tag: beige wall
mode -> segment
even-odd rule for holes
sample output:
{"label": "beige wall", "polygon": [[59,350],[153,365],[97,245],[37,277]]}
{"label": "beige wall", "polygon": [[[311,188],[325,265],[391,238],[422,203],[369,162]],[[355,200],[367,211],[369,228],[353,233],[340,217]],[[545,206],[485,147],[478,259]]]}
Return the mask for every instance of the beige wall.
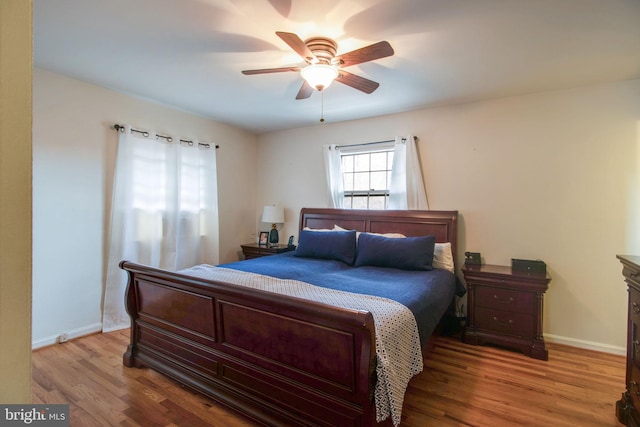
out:
{"label": "beige wall", "polygon": [[220,262],[237,261],[240,244],[250,241],[255,233],[256,139],[254,135],[234,127],[89,84],[41,69],[34,69],[33,136],[33,342],[35,347],[54,343],[57,335],[66,332],[71,338],[101,329],[101,306],[109,213],[118,134],[110,127],[115,123],[128,123],[137,128],[220,144],[217,154],[220,237]]}
{"label": "beige wall", "polygon": [[1,0],[0,5],[0,236],[0,403],[31,403],[31,116],[32,20],[32,2],[21,0]]}
{"label": "beige wall", "polygon": [[265,203],[276,202],[286,207],[287,220],[284,235],[295,234],[299,209],[304,206],[327,207],[321,145],[331,143],[345,144],[383,140],[410,133],[420,136],[419,149],[431,209],[456,209],[460,211],[461,252],[467,250],[480,251],[486,263],[509,265],[511,258],[542,259],[547,263],[552,279],[545,301],[544,328],[546,339],[623,354],[626,340],[626,290],[615,254],[640,252],[640,81],[625,82],[416,111],[364,120],[331,124],[330,111],[324,113],[328,122],[322,125],[265,134],[259,138],[258,208]]}

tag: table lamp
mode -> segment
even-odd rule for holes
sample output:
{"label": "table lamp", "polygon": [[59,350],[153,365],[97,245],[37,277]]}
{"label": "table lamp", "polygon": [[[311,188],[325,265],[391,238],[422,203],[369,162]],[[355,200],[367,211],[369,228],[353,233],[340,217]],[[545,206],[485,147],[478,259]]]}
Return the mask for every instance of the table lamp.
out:
{"label": "table lamp", "polygon": [[277,228],[277,223],[285,223],[284,212],[284,208],[272,205],[270,206],[264,206],[263,211],[262,218],[262,222],[267,223],[272,223],[272,228],[269,233],[269,243],[271,246],[276,245],[279,241],[279,236]]}

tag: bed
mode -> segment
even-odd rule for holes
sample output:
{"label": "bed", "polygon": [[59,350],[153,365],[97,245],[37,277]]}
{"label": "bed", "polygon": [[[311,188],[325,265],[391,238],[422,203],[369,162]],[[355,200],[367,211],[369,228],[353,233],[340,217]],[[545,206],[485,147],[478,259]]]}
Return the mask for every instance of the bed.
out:
{"label": "bed", "polygon": [[[389,411],[380,406],[381,387],[387,387],[387,374],[381,366],[386,364],[385,345],[394,352],[396,335],[408,335],[414,354],[406,357],[416,363],[415,347],[427,348],[429,340],[456,295],[465,292],[453,272],[455,267],[413,270],[413,263],[422,260],[421,249],[412,250],[432,236],[437,248],[451,248],[451,263],[455,264],[457,229],[457,211],[374,211],[303,208],[300,213],[298,248],[293,252],[212,267],[198,266],[179,272],[170,272],[124,261],[119,265],[129,274],[125,303],[132,322],[131,341],[122,359],[126,367],[149,367],[240,412],[252,420],[265,425],[373,426],[399,424],[400,415],[392,405],[404,391],[391,382],[386,391],[392,403]],[[436,290],[419,297],[398,287],[375,296],[365,295],[376,279],[404,283],[409,280],[429,281],[420,275],[437,278]],[[388,312],[409,313],[415,328],[391,322],[396,329],[382,327],[380,312]],[[340,257],[351,254],[335,241],[353,238],[356,247],[351,264]],[[395,260],[393,254],[402,254],[400,269],[378,264]],[[379,253],[392,240],[395,249],[381,257]],[[358,301],[353,307],[342,300]],[[308,293],[322,295],[316,298],[306,297]],[[419,353],[419,370],[422,366],[422,357]],[[386,328],[387,337],[379,330]]]}

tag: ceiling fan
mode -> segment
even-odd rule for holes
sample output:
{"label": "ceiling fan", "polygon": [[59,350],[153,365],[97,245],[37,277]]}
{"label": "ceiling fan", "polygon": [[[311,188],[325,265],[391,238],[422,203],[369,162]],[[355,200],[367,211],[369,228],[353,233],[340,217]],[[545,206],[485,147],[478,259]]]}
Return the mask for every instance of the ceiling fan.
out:
{"label": "ceiling fan", "polygon": [[394,50],[386,40],[336,56],[337,44],[334,40],[324,37],[313,37],[303,41],[297,34],[285,32],[275,32],[278,36],[303,58],[308,65],[301,67],[296,66],[275,68],[248,70],[241,71],[246,75],[262,74],[295,71],[300,71],[304,81],[295,99],[305,99],[310,97],[314,89],[321,91],[330,85],[333,80],[354,88],[368,94],[372,93],[379,87],[379,83],[348,72],[343,69],[350,66],[394,55]]}

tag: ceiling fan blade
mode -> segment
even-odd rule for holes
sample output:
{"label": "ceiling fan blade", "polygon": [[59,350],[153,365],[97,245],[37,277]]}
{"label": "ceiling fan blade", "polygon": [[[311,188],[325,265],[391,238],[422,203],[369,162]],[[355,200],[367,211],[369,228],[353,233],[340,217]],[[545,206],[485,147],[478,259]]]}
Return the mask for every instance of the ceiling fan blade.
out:
{"label": "ceiling fan blade", "polygon": [[308,63],[314,62],[317,58],[306,45],[302,39],[297,35],[293,33],[283,32],[276,32],[277,35],[286,43]]}
{"label": "ceiling fan blade", "polygon": [[333,59],[342,67],[346,67],[374,60],[394,55],[394,51],[390,44],[386,41],[382,41],[377,43],[346,53],[337,56]]}
{"label": "ceiling fan blade", "polygon": [[300,67],[281,67],[279,68],[260,69],[250,70],[244,70],[243,69],[242,74],[248,75],[261,74],[276,73],[280,72],[299,71],[301,70]]}
{"label": "ceiling fan blade", "polygon": [[339,82],[359,90],[365,93],[369,94],[375,91],[379,87],[379,83],[353,74],[343,70],[339,70],[339,74],[335,81]]}
{"label": "ceiling fan blade", "polygon": [[310,97],[313,92],[314,89],[308,84],[306,80],[305,80],[302,85],[296,97],[296,100],[305,99]]}

